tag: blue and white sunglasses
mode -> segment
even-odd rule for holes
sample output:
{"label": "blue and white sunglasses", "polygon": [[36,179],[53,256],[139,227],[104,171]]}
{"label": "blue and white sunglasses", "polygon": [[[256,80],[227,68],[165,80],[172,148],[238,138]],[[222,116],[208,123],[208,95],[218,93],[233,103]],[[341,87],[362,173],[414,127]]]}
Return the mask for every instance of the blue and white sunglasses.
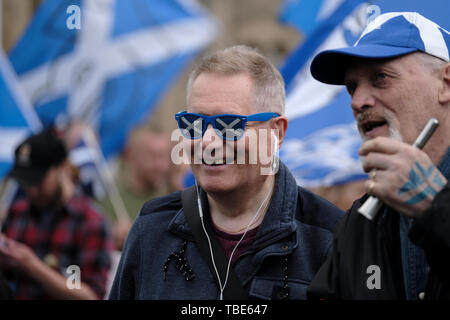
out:
{"label": "blue and white sunglasses", "polygon": [[197,139],[202,137],[206,131],[208,124],[212,124],[218,136],[225,140],[238,140],[244,135],[246,121],[266,121],[279,116],[277,113],[271,112],[259,113],[247,116],[243,115],[227,114],[222,114],[210,116],[194,113],[190,113],[183,111],[174,115],[183,136],[190,139]]}

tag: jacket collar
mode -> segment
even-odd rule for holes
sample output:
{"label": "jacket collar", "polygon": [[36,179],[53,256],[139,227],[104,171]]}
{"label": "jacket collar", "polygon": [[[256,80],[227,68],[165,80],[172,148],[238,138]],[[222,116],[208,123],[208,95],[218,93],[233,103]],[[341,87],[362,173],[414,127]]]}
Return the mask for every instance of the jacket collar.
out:
{"label": "jacket collar", "polygon": [[444,156],[440,161],[438,165],[438,168],[442,174],[446,177],[447,180],[450,180],[450,146],[447,150],[446,154]]}
{"label": "jacket collar", "polygon": [[[251,248],[255,249],[266,246],[283,238],[292,233],[296,230],[295,217],[296,206],[298,194],[296,181],[285,165],[280,160],[280,165],[279,170],[276,176],[276,180],[273,194],[266,214],[259,228],[256,239]],[[182,207],[177,213],[168,226],[169,231],[183,238],[190,240],[194,239],[191,229],[186,220]],[[204,216],[209,216],[209,207],[205,191],[201,190],[200,192],[202,203],[202,207],[204,211]]]}

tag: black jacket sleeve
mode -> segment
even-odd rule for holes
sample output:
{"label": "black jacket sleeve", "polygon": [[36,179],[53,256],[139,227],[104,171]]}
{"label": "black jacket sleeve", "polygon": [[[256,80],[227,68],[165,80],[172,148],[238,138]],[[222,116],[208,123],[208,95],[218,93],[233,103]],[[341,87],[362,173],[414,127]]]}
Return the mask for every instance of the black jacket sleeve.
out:
{"label": "black jacket sleeve", "polygon": [[450,183],[448,183],[441,192],[437,194],[430,208],[414,221],[409,232],[409,236],[412,242],[424,249],[431,272],[437,276],[440,280],[448,286],[450,286],[450,197]]}
{"label": "black jacket sleeve", "polygon": [[340,258],[339,243],[339,234],[342,233],[348,217],[348,213],[337,226],[337,230],[334,235],[333,246],[331,252],[317,273],[307,289],[307,300],[330,299],[337,299],[340,297],[339,286],[339,262]]}

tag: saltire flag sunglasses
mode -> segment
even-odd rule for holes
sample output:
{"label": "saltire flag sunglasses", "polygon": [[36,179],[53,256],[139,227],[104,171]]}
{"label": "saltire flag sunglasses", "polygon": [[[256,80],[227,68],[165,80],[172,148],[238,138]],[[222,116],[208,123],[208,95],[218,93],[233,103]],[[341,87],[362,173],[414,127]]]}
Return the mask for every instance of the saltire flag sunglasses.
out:
{"label": "saltire flag sunglasses", "polygon": [[183,136],[190,139],[197,139],[203,137],[209,124],[211,124],[218,136],[225,140],[237,140],[241,138],[245,131],[245,124],[249,121],[266,121],[279,116],[277,113],[271,112],[260,113],[249,115],[222,114],[210,116],[194,113],[190,113],[183,111],[174,115]]}

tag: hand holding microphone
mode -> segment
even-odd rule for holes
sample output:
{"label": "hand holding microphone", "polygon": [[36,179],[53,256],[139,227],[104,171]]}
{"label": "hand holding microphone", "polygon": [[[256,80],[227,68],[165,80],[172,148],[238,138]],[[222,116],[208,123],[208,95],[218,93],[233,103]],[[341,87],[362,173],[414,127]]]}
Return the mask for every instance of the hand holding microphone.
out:
{"label": "hand holding microphone", "polygon": [[[363,204],[358,210],[358,212],[371,221],[375,217],[382,205],[382,202],[377,198],[371,195]],[[431,118],[425,127],[417,138],[413,144],[413,146],[419,149],[422,149],[426,143],[435,131],[439,123],[435,118]],[[369,194],[373,188],[374,182],[372,181],[369,187]],[[373,179],[377,171],[372,171],[371,178]]]}

